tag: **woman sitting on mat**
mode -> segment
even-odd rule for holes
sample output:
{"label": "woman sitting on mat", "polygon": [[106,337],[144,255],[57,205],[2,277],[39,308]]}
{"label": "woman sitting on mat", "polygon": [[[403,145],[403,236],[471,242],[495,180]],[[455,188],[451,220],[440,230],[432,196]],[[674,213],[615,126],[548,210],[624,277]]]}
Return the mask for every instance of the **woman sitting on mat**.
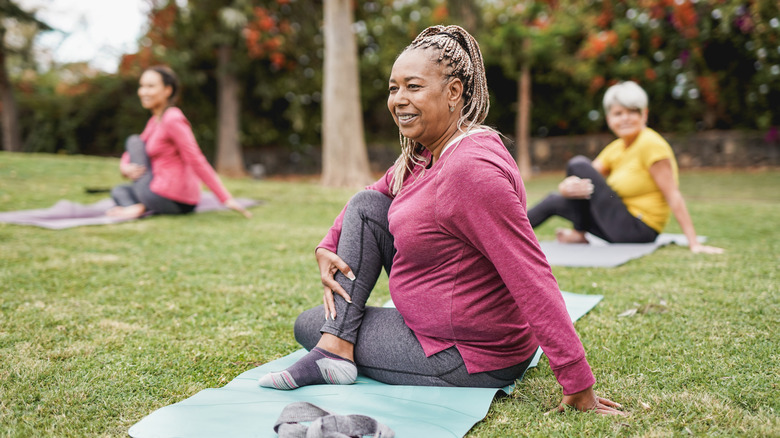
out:
{"label": "woman sitting on mat", "polygon": [[589,232],[609,242],[618,243],[640,243],[653,242],[666,225],[671,210],[689,242],[690,250],[696,253],[722,253],[723,249],[699,244],[692,221],[678,187],[678,173],[676,160],[670,145],[656,132],[646,126],[648,115],[648,96],[636,82],[627,81],[613,86],[606,91],[603,101],[608,126],[618,138],[607,146],[593,162],[582,156],[573,157],[567,164],[567,176],[558,186],[559,193],[550,194],[541,202],[529,210],[527,216],[534,229],[552,216],[560,216],[573,222],[573,229],[560,229],[556,231],[557,240],[564,243],[588,243],[584,233]]}
{"label": "woman sitting on mat", "polygon": [[[526,194],[515,162],[496,132],[482,125],[490,105],[481,50],[472,36],[458,26],[433,26],[422,32],[396,59],[389,81],[388,108],[401,133],[402,152],[395,164],[377,182],[353,196],[315,252],[324,288],[323,305],[300,314],[295,324],[295,338],[310,352],[288,369],[263,376],[258,382],[262,386],[286,390],[313,384],[352,384],[358,372],[387,384],[500,388],[522,378],[538,346],[542,347],[563,390],[563,405],[610,414],[622,414],[617,403],[596,396],[592,388],[595,380],[555,279],[526,217]],[[390,292],[396,308],[365,307],[383,267],[389,275]]]}
{"label": "woman sitting on mat", "polygon": [[182,214],[192,212],[199,201],[201,192],[200,181],[204,182],[223,204],[248,218],[252,215],[232,197],[200,150],[188,121],[179,108],[173,106],[179,87],[178,80],[173,71],[165,66],[154,66],[145,70],[140,79],[138,93],[142,106],[153,113],[140,137],[136,135],[129,137],[126,142],[126,150],[120,162],[120,171],[123,176],[132,180],[133,184],[114,187],[111,194],[117,205],[106,213],[110,216],[136,219],[148,211],[155,214]]}

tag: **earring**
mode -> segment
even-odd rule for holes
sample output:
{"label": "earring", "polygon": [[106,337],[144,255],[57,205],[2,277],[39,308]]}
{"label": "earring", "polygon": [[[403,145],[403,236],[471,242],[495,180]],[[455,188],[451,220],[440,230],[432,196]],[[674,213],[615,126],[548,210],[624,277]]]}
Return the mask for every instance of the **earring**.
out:
{"label": "earring", "polygon": [[456,109],[452,106],[450,106],[449,109],[450,112],[454,112],[454,109]]}

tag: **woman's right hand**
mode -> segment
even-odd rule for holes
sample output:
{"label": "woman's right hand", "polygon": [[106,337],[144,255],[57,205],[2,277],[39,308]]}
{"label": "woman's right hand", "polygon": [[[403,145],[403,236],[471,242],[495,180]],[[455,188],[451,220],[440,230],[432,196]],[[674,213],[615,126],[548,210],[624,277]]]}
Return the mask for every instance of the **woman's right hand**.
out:
{"label": "woman's right hand", "polygon": [[712,246],[704,245],[694,240],[692,244],[689,245],[690,251],[696,254],[722,254],[725,250],[722,248]]}
{"label": "woman's right hand", "polygon": [[252,216],[251,213],[233,198],[230,198],[224,202],[224,205],[242,215],[249,220]]}
{"label": "woman's right hand", "polygon": [[338,255],[324,248],[320,247],[315,252],[321,276],[321,281],[324,287],[323,302],[326,313],[326,321],[329,317],[335,319],[337,315],[334,299],[334,292],[343,297],[347,302],[351,303],[351,298],[344,288],[336,281],[334,277],[337,272],[340,272],[348,278],[354,281],[355,277],[350,268]]}
{"label": "woman's right hand", "polygon": [[144,166],[133,163],[121,163],[120,166],[120,173],[125,177],[130,179],[134,181],[142,177],[146,171],[146,167]]}
{"label": "woman's right hand", "polygon": [[623,407],[619,404],[608,399],[597,396],[591,387],[577,393],[569,395],[564,395],[562,400],[558,407],[546,413],[560,413],[565,411],[566,406],[572,407],[580,411],[587,412],[593,412],[604,415],[609,415],[628,416],[626,412],[619,410]]}
{"label": "woman's right hand", "polygon": [[582,179],[573,175],[564,179],[558,186],[558,190],[563,197],[570,199],[589,199],[594,189],[591,179]]}

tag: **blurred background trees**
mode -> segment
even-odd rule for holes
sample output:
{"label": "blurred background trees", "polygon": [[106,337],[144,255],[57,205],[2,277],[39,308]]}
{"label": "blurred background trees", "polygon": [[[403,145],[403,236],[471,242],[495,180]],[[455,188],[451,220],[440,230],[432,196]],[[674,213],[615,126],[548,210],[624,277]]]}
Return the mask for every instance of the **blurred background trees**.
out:
{"label": "blurred background trees", "polygon": [[[636,80],[650,95],[650,125],[661,132],[690,133],[711,130],[747,130],[765,132],[769,142],[776,142],[780,118],[780,9],[776,0],[457,0],[378,0],[351,2],[359,66],[359,83],[351,84],[359,92],[365,142],[376,171],[397,155],[397,130],[386,110],[387,78],[396,55],[424,28],[433,24],[461,24],[479,39],[485,58],[492,97],[488,123],[516,140],[519,163],[529,153],[522,139],[607,132],[600,103],[606,87],[620,80]],[[323,21],[325,0],[194,0],[184,1],[151,0],[148,30],[139,42],[139,52],[124,56],[116,73],[94,72],[82,65],[63,65],[44,72],[23,62],[8,71],[18,100],[22,151],[118,155],[126,136],[141,129],[148,116],[137,102],[135,87],[142,68],[162,62],[176,69],[185,87],[180,105],[190,120],[203,150],[231,173],[261,164],[269,174],[283,171],[317,172],[322,166],[324,43]],[[216,152],[230,149],[226,158]]]}
{"label": "blurred background trees", "polygon": [[[16,99],[8,72],[9,55],[16,55],[16,63],[19,65],[29,60],[30,49],[32,38],[38,31],[51,29],[48,25],[36,19],[34,15],[24,10],[10,0],[0,0],[0,112],[2,116],[2,149],[9,151],[22,151],[22,142],[19,127],[19,120]],[[7,25],[15,27],[17,32],[15,41],[6,44]]]}

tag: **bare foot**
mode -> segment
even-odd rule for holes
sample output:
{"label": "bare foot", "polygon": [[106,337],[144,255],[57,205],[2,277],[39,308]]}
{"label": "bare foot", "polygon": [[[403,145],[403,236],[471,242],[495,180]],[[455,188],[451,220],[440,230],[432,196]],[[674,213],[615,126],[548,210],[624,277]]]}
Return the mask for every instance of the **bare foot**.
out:
{"label": "bare foot", "polygon": [[563,243],[569,244],[574,243],[589,243],[585,236],[585,232],[583,232],[571,229],[566,229],[560,228],[556,230],[556,238],[558,242]]}
{"label": "bare foot", "polygon": [[138,218],[145,213],[146,209],[143,204],[135,204],[133,205],[124,207],[120,206],[113,207],[106,212],[106,216],[124,219],[134,219]]}

